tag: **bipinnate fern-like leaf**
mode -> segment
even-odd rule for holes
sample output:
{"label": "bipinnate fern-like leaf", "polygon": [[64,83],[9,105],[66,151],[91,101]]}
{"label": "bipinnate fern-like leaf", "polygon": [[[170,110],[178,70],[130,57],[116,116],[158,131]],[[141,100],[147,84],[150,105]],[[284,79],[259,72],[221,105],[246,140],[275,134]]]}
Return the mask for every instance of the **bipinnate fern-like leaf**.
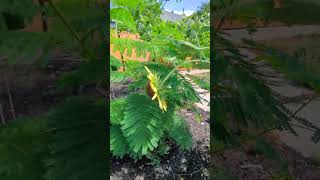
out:
{"label": "bipinnate fern-like leaf", "polygon": [[3,14],[3,12],[8,13],[12,15],[18,15],[26,20],[31,20],[33,16],[40,12],[40,8],[37,7],[36,2],[35,4],[33,0],[21,0],[17,1],[7,0],[2,0],[0,3],[0,18]]}
{"label": "bipinnate fern-like leaf", "polygon": [[228,127],[228,109],[233,107],[232,104],[228,104],[228,98],[219,97],[219,95],[215,93],[212,104],[213,110],[213,117],[220,117],[218,118],[217,118],[212,122],[210,130],[212,139],[220,140],[226,143],[234,142],[234,138],[232,136],[231,131]]}
{"label": "bipinnate fern-like leaf", "polygon": [[136,24],[133,17],[131,13],[127,8],[122,7],[118,7],[116,8],[112,8],[110,11],[111,19],[115,21],[120,25],[124,26],[128,28],[134,32],[136,32]]}
{"label": "bipinnate fern-like leaf", "polygon": [[[72,0],[64,1],[58,0],[60,1],[53,1],[56,7],[60,10],[70,23],[72,26],[76,31],[85,33],[85,31],[89,30],[93,27],[101,26],[101,30],[105,22],[105,5],[102,3],[96,3],[99,1],[95,0]],[[51,6],[46,7],[46,12],[47,16],[51,17],[55,17],[56,15],[55,11],[53,10]],[[54,26],[58,25],[55,23],[61,23],[61,19],[55,19],[50,22],[55,24]],[[86,14],[86,19],[84,22],[83,16],[79,15],[79,12],[85,12]],[[76,8],[73,7],[78,7]]]}
{"label": "bipinnate fern-like leaf", "polygon": [[[91,48],[92,54],[99,56],[106,55],[103,38],[95,38],[98,32],[102,37],[104,21],[104,10],[103,6],[97,6],[96,1],[92,0],[89,1],[85,0],[56,1],[53,3],[73,29],[75,33],[77,33],[79,40],[76,38],[74,33],[70,33],[70,29],[64,24],[53,9],[51,5],[47,4],[45,5],[46,15],[50,17],[50,24],[47,33],[21,31],[19,27],[17,31],[7,31],[11,30],[6,21],[5,13],[8,13],[13,16],[20,16],[25,19],[32,19],[34,16],[39,14],[41,9],[34,1],[30,0],[13,1],[5,0],[0,3],[0,25],[1,37],[0,48],[1,58],[6,58],[11,65],[33,63],[37,60],[46,60],[48,52],[56,47],[62,47],[65,49],[80,51],[83,47],[88,48],[94,44],[100,44],[95,48]],[[88,12],[87,20],[83,20],[83,16],[79,16],[79,12]],[[11,23],[17,23],[18,19],[14,18]],[[24,26],[28,25],[30,22],[26,22]],[[80,39],[82,42],[78,43]]]}
{"label": "bipinnate fern-like leaf", "polygon": [[206,50],[210,50],[210,47],[200,47],[191,43],[187,41],[181,40],[176,40],[172,39],[173,42],[174,40],[176,44],[182,47],[190,50],[199,51]]}
{"label": "bipinnate fern-like leaf", "polygon": [[110,106],[110,123],[113,125],[120,125],[120,122],[123,120],[124,116],[125,107],[126,103],[126,99],[124,98],[119,98],[111,101]]}
{"label": "bipinnate fern-like leaf", "polygon": [[110,151],[114,156],[122,158],[122,157],[128,153],[128,144],[126,140],[126,139],[122,133],[121,126],[117,125],[112,125],[110,128]]}
{"label": "bipinnate fern-like leaf", "polygon": [[119,59],[115,58],[114,56],[110,55],[110,68],[115,68],[116,71],[121,65],[122,65]]}
{"label": "bipinnate fern-like leaf", "polygon": [[[275,125],[275,124],[280,127],[286,127],[290,126],[286,122],[289,120],[285,113],[281,111],[277,103],[274,98],[270,97],[271,91],[263,82],[256,79],[250,75],[250,73],[236,67],[232,68],[233,79],[237,87],[237,89],[240,95],[240,101],[242,108],[247,120],[253,120],[257,127],[269,127]],[[263,118],[260,114],[264,114]]]}
{"label": "bipinnate fern-like leaf", "polygon": [[111,37],[110,40],[110,44],[114,47],[113,51],[118,51],[122,54],[126,53],[129,56],[133,55],[132,54],[133,49],[135,49],[136,55],[138,57],[146,57],[147,53],[148,52],[149,52],[151,57],[155,56],[157,54],[161,53],[160,50],[160,48],[156,45],[150,42],[143,41],[124,38],[115,38]]}
{"label": "bipinnate fern-like leaf", "polygon": [[104,77],[106,71],[105,67],[106,63],[104,59],[98,59],[87,62],[84,62],[78,65],[78,67],[75,71],[67,72],[60,76],[57,81],[56,84],[58,88],[58,91],[63,91],[72,90],[82,85],[86,85],[98,83],[102,78],[100,77]]}
{"label": "bipinnate fern-like leaf", "polygon": [[307,65],[302,62],[297,58],[293,56],[289,55],[274,48],[263,45],[263,44],[248,40],[243,41],[251,47],[259,49],[263,54],[264,59],[268,61],[272,67],[278,70],[286,75],[288,79],[296,81],[300,83],[302,83],[306,84],[312,88],[318,93],[320,93],[320,78],[319,73],[320,71],[316,69],[313,67]]}
{"label": "bipinnate fern-like leaf", "polygon": [[49,151],[50,155],[46,160],[46,171],[44,178],[48,180],[69,180],[74,179],[81,180],[94,179],[98,180],[107,179],[108,176],[107,171],[106,139],[107,135],[105,134],[107,127],[106,127],[104,115],[107,107],[105,105],[105,100],[98,101],[94,98],[82,97],[76,97],[65,100],[66,101],[58,105],[50,114],[48,120],[48,128],[51,130],[49,136]]}
{"label": "bipinnate fern-like leaf", "polygon": [[318,128],[316,131],[311,138],[311,139],[313,142],[318,143],[320,140],[320,131]]}
{"label": "bipinnate fern-like leaf", "polygon": [[[171,77],[166,81],[165,86],[170,87],[168,90],[171,93],[168,93],[168,99],[174,103],[179,106],[183,106],[185,101],[186,102],[198,102],[200,101],[200,97],[194,89],[190,83],[183,75],[179,74],[178,70],[173,73]],[[145,64],[151,71],[156,72],[160,77],[160,79],[163,79],[173,68],[162,64],[150,63],[145,63]],[[135,87],[136,88],[145,88],[146,82],[147,84],[147,79],[144,66],[137,66],[134,70],[136,74],[138,77],[138,81],[131,85]]]}
{"label": "bipinnate fern-like leaf", "polygon": [[47,137],[45,132],[46,122],[44,119],[39,118],[34,118],[30,119],[18,119],[13,122],[11,122],[6,125],[1,127],[0,132],[0,180],[17,180],[26,179],[39,180],[43,180],[42,176],[44,172],[43,159],[47,154]]}
{"label": "bipinnate fern-like leaf", "polygon": [[[236,142],[237,137],[233,135],[242,131],[239,126],[244,127],[269,128],[287,129],[294,133],[294,132],[289,123],[290,118],[284,110],[283,105],[277,101],[278,100],[271,95],[271,91],[264,81],[257,77],[253,70],[254,69],[252,65],[244,60],[243,58],[230,42],[218,36],[219,37],[215,38],[219,40],[216,45],[226,48],[226,51],[220,51],[215,53],[215,67],[213,70],[215,77],[213,85],[214,90],[213,101],[214,117],[218,117],[213,123],[211,127],[213,137],[219,140],[223,140],[226,142]],[[264,117],[260,115],[264,113]],[[230,126],[238,126],[233,128]]]}
{"label": "bipinnate fern-like leaf", "polygon": [[137,6],[143,7],[143,3],[145,3],[145,1],[143,0],[137,0],[133,1],[129,0],[111,0],[112,5],[115,6],[124,6],[129,8],[131,9],[139,7]]}
{"label": "bipinnate fern-like leaf", "polygon": [[169,134],[170,136],[182,149],[187,150],[191,148],[193,144],[193,139],[188,127],[186,123],[182,118],[177,115],[174,115],[172,126],[169,130]]}
{"label": "bipinnate fern-like leaf", "polygon": [[6,64],[12,65],[21,64],[31,64],[44,57],[47,53],[46,49],[49,44],[49,37],[44,34],[45,33],[31,32],[8,31],[1,31],[0,36],[0,48],[1,58],[4,58],[6,60]]}
{"label": "bipinnate fern-like leaf", "polygon": [[255,149],[257,152],[258,153],[263,155],[268,158],[275,160],[281,164],[283,168],[287,168],[288,163],[287,161],[282,155],[279,150],[278,150],[274,147],[273,147],[272,143],[260,137],[256,138],[255,139]]}
{"label": "bipinnate fern-like leaf", "polygon": [[125,114],[124,119],[120,122],[123,133],[127,140],[129,144],[130,149],[135,153],[140,153],[138,154],[146,155],[150,151],[154,150],[158,146],[158,142],[159,142],[163,134],[163,127],[162,129],[164,119],[163,113],[156,102],[151,100],[151,98],[145,95],[139,94],[132,94],[128,96]]}

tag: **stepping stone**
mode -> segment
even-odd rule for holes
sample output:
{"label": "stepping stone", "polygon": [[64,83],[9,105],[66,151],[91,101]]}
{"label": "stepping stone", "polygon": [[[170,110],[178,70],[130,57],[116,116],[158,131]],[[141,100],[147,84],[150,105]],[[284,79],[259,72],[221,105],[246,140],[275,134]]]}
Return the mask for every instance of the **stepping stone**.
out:
{"label": "stepping stone", "polygon": [[[194,83],[190,77],[185,77],[186,80],[191,84],[194,89],[198,94],[200,97],[201,98],[200,103],[196,103],[196,106],[206,112],[210,112],[210,107],[208,105],[210,101],[210,95],[209,91],[200,87],[195,83]],[[178,71],[183,75],[190,75],[199,74],[208,73],[211,71],[209,70],[193,70],[189,71]]]}
{"label": "stepping stone", "polygon": [[[303,156],[308,157],[315,155],[320,152],[320,143],[314,143],[310,141],[310,137],[312,136],[312,132],[299,127],[293,126],[293,129],[297,132],[299,136],[296,136],[292,135],[292,133],[284,131],[279,131],[278,133],[280,136],[280,140],[285,144],[293,148],[302,154]],[[309,104],[297,114],[298,116],[306,118],[309,121],[315,125],[315,126],[320,127],[320,120],[319,122],[320,113],[319,109],[320,105],[320,101],[316,101],[320,99],[320,98],[317,98],[319,99],[313,101]],[[298,104],[292,103],[285,106],[292,111],[296,111],[301,105],[302,104]],[[300,124],[294,120],[293,122],[296,124]],[[300,145],[303,144],[303,146]]]}
{"label": "stepping stone", "polygon": [[[290,111],[294,112],[302,105],[298,103],[288,103],[286,99],[292,99],[289,101],[296,99],[302,102],[303,99],[307,99],[309,95],[310,96],[314,95],[314,92],[306,88],[299,86],[295,85],[286,79],[282,74],[277,72],[269,66],[268,65],[257,67],[257,71],[263,74],[275,76],[272,78],[266,78],[269,80],[283,80],[284,82],[279,86],[268,85],[273,92],[278,94],[285,100],[285,105]],[[287,131],[275,131],[276,134],[278,134],[281,142],[294,149],[299,152],[306,157],[310,157],[320,152],[320,143],[313,143],[309,138],[313,135],[310,131],[303,128],[297,126],[293,126],[294,130],[298,133],[298,137]],[[306,119],[313,124],[318,127],[320,127],[320,120],[319,122],[320,113],[319,109],[320,105],[320,101],[314,100],[303,109],[297,114],[298,116]],[[242,50],[243,53],[247,53],[249,58],[253,58],[254,57],[253,53],[248,50]],[[301,125],[294,120],[292,122],[296,124]],[[303,146],[300,145],[303,144]]]}
{"label": "stepping stone", "polygon": [[196,87],[194,87],[194,90],[199,93],[208,93],[208,91],[207,90]]}
{"label": "stepping stone", "polygon": [[206,112],[210,112],[210,107],[208,106],[206,105],[208,104],[196,103],[196,106]]}

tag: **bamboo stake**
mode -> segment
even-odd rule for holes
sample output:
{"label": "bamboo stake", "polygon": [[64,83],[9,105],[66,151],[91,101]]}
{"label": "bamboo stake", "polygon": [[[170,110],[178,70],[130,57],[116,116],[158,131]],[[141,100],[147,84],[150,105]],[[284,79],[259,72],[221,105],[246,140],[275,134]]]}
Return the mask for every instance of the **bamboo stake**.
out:
{"label": "bamboo stake", "polygon": [[2,125],[5,125],[5,119],[4,118],[2,105],[0,103],[0,114],[2,122]]}
{"label": "bamboo stake", "polygon": [[16,119],[14,107],[12,99],[12,96],[8,80],[6,74],[4,74],[4,78],[5,84],[7,91],[8,96],[9,98],[10,106],[10,110],[12,114],[12,116],[14,120]]}
{"label": "bamboo stake", "polygon": [[44,0],[39,0],[39,4],[42,10],[41,11],[42,26],[43,32],[47,32],[48,31],[48,27],[47,20],[44,8],[45,8],[45,4]]}
{"label": "bamboo stake", "polygon": [[[125,65],[126,61],[125,61],[122,53],[120,53],[121,57],[122,69],[124,73],[126,69],[125,70]],[[116,29],[118,37],[119,38],[121,38],[120,32],[117,26],[117,23],[116,25]]]}

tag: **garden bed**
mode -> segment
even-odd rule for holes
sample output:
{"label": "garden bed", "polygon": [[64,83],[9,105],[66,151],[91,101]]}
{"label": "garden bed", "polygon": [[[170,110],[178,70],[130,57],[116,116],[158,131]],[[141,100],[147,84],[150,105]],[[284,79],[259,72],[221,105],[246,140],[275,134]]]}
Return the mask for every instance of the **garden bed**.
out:
{"label": "garden bed", "polygon": [[[136,162],[132,159],[128,157],[124,157],[123,159],[111,158],[111,179],[137,179],[141,178],[148,179],[179,179],[181,176],[185,179],[209,179],[209,147],[210,127],[209,123],[210,119],[209,114],[199,109],[202,119],[201,123],[196,121],[196,114],[187,109],[181,109],[179,112],[187,123],[194,141],[192,149],[189,151],[182,151],[171,139],[166,139],[165,142],[171,146],[168,154],[162,157],[160,163],[157,165],[151,165],[149,159],[145,158]],[[111,91],[117,98],[128,95],[128,91],[127,90],[130,80],[122,83],[111,83]]]}
{"label": "garden bed", "polygon": [[[1,75],[6,74],[9,83],[9,87],[16,118],[33,117],[44,115],[46,113],[57,104],[63,101],[67,97],[74,95],[77,95],[81,92],[77,90],[58,91],[57,82],[59,79],[59,75],[64,73],[73,71],[78,65],[80,61],[70,61],[62,59],[53,59],[46,67],[40,68],[29,66],[18,66],[13,69],[0,69]],[[11,111],[9,97],[3,76],[0,76],[0,103],[2,106],[5,120],[8,121],[13,119]],[[81,94],[93,94],[98,95],[95,89],[95,86],[82,88]]]}

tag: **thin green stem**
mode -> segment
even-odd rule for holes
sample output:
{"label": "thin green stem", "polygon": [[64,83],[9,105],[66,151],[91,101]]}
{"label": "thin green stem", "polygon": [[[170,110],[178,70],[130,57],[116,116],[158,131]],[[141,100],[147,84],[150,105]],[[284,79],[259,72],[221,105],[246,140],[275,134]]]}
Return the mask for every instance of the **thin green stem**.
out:
{"label": "thin green stem", "polygon": [[138,77],[136,72],[134,71],[133,70],[130,66],[126,61],[124,61],[127,66],[132,73],[133,73],[136,78]]}
{"label": "thin green stem", "polygon": [[84,44],[84,42],[90,34],[102,27],[102,25],[98,24],[100,25],[95,26],[88,30],[82,38],[81,40]]}
{"label": "thin green stem", "polygon": [[81,46],[82,50],[91,58],[89,59],[94,59],[94,57],[90,51],[85,47],[85,45],[80,36],[73,28],[71,24],[68,22],[66,18],[63,14],[56,6],[52,1],[53,0],[48,0],[49,5],[52,7],[56,14],[60,19],[62,22],[70,32],[74,38],[78,41]]}
{"label": "thin green stem", "polygon": [[61,20],[63,23],[69,30],[76,39],[80,42],[81,42],[81,39],[77,32],[76,32],[70,24],[66,19],[62,13],[55,5],[52,1],[53,0],[49,0],[49,3],[50,5]]}
{"label": "thin green stem", "polygon": [[[137,78],[137,75],[130,66],[127,62],[128,61],[124,60],[123,54],[119,54],[121,55],[121,59],[123,66],[125,72],[124,64],[127,65],[127,66],[132,73],[133,73],[136,78]],[[120,36],[120,31],[117,27],[117,23],[116,25],[116,30],[118,38],[122,38]]]}
{"label": "thin green stem", "polygon": [[306,106],[313,101],[316,97],[317,96],[314,96],[306,102],[301,105],[289,118],[291,118],[295,117],[298,112],[300,111]]}

